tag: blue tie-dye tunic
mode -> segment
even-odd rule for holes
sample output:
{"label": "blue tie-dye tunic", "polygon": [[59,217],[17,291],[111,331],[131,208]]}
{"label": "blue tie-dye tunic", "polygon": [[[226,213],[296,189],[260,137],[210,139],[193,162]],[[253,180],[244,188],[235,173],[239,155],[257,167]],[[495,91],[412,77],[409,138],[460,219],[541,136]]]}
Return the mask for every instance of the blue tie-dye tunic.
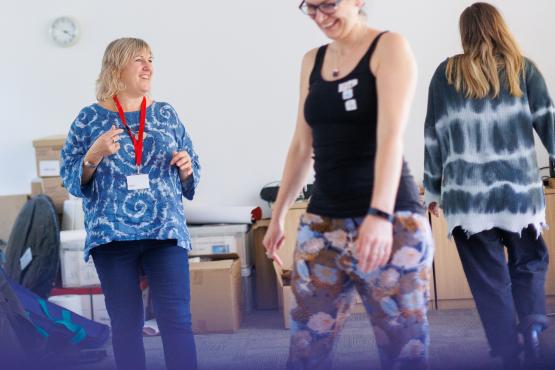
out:
{"label": "blue tie-dye tunic", "polygon": [[[135,155],[132,142],[126,130],[120,136],[121,149],[115,154],[104,158],[98,167],[91,181],[86,186],[81,186],[84,156],[96,139],[114,125],[118,128],[123,128],[117,112],[112,112],[95,103],[81,110],[71,127],[62,152],[61,176],[66,189],[75,196],[83,198],[83,206],[87,236],[85,246],[85,260],[87,260],[93,247],[115,241],[153,239],[176,239],[179,246],[190,249],[190,240],[186,224],[182,203],[182,196],[192,200],[200,175],[200,166],[190,138],[172,106],[166,103],[154,102],[147,108],[141,174],[148,174],[150,182],[150,189],[127,191],[127,176],[136,174]],[[191,156],[193,165],[193,175],[185,183],[181,183],[177,166],[170,166],[173,151],[185,151]],[[133,132],[137,134],[139,123],[139,111],[125,113],[127,123]]]}
{"label": "blue tie-dye tunic", "polygon": [[469,99],[449,85],[445,75],[446,61],[439,66],[430,83],[427,115],[425,123],[425,165],[424,182],[426,203],[437,202],[442,207],[449,226],[449,235],[456,226],[461,226],[469,235],[495,227],[518,233],[530,224],[534,225],[539,233],[545,225],[545,204],[543,188],[538,168],[533,133],[535,129],[551,158],[555,158],[555,110],[543,77],[531,61],[526,60],[524,76],[521,81],[522,97],[512,97],[506,88],[502,90],[497,98]]}

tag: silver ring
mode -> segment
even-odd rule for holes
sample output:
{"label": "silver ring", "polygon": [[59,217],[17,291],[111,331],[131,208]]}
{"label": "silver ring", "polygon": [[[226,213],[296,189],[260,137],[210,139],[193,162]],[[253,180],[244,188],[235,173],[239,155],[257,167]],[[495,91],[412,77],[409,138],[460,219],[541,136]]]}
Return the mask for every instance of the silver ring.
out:
{"label": "silver ring", "polygon": [[113,142],[114,144],[118,142],[117,141],[116,139],[113,139]]}

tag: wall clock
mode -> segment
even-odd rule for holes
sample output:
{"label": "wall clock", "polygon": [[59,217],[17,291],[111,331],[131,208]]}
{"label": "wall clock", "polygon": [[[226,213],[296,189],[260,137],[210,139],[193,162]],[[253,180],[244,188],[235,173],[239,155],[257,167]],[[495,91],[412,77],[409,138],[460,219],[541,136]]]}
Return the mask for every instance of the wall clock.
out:
{"label": "wall clock", "polygon": [[77,23],[72,17],[63,16],[55,19],[51,24],[49,31],[53,41],[59,46],[64,47],[68,47],[74,45],[77,41],[79,37],[79,27]]}

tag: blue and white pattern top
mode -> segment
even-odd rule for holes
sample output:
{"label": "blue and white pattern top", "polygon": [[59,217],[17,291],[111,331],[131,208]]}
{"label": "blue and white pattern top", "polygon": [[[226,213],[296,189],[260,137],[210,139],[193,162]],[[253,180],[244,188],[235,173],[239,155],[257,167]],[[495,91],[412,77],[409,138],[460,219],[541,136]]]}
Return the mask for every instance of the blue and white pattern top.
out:
{"label": "blue and white pattern top", "polygon": [[[83,208],[85,216],[85,227],[87,234],[84,252],[87,261],[92,248],[113,241],[120,241],[154,239],[176,239],[178,245],[189,250],[191,246],[182,203],[182,196],[192,200],[200,175],[200,167],[197,155],[193,149],[191,139],[173,107],[169,103],[155,102],[147,107],[142,162],[140,173],[149,175],[150,189],[128,190],[126,176],[137,174],[133,143],[123,126],[117,112],[110,111],[97,104],[93,104],[82,109],[71,126],[69,133],[62,150],[61,175],[63,183],[67,190],[75,196],[83,198]],[[116,154],[103,158],[90,182],[86,186],[81,185],[84,157],[88,150],[98,137],[110,129],[112,125],[125,130],[120,136],[120,149]],[[169,165],[174,151],[187,151],[192,160],[193,174],[185,183],[181,183],[178,167]],[[139,122],[139,112],[125,112],[126,121],[132,132],[138,132]]]}
{"label": "blue and white pattern top", "polygon": [[496,227],[511,232],[519,233],[532,223],[539,234],[545,226],[545,203],[543,186],[538,169],[533,133],[534,129],[548,151],[551,159],[555,159],[555,110],[542,75],[532,62],[526,59],[524,75],[520,84],[523,95],[519,97],[511,96],[507,88],[502,88],[497,98],[469,99],[449,85],[445,74],[446,62],[442,63],[435,72],[429,88],[428,109],[425,124],[425,167],[424,180],[426,204],[437,202],[442,207],[448,223],[450,235],[455,227],[460,226],[470,235]]}

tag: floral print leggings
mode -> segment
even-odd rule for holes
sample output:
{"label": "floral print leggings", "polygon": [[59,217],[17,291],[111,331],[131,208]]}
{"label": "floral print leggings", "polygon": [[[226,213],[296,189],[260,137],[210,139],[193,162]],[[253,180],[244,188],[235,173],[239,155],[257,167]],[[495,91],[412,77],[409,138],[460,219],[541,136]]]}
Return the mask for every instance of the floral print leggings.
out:
{"label": "floral print leggings", "polygon": [[424,215],[408,212],[396,212],[393,230],[393,243],[391,256],[388,264],[366,274],[358,270],[354,250],[358,227],[364,218],[329,218],[307,213],[302,217],[298,231],[291,285],[298,306],[291,310],[291,337],[288,369],[331,369],[331,356],[334,343],[346,320],[355,298],[355,288],[359,294],[372,324],[380,356],[382,369],[427,369],[428,347],[429,343],[427,313],[431,267],[434,249],[428,220]]}

